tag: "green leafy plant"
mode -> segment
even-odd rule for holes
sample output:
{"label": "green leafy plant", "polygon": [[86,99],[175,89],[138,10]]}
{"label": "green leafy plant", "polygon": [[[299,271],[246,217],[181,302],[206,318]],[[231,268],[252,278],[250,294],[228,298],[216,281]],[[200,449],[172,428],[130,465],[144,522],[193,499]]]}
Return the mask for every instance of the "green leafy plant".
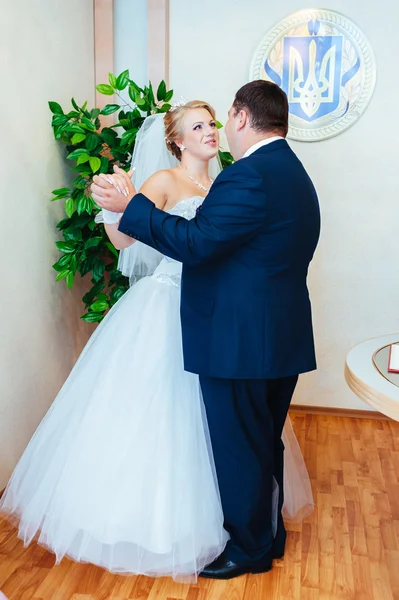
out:
{"label": "green leafy plant", "polygon": [[[90,195],[90,185],[94,174],[112,173],[115,163],[125,170],[129,169],[137,133],[146,117],[152,114],[168,112],[174,91],[168,90],[163,80],[155,93],[152,84],[141,88],[130,78],[129,71],[125,70],[119,76],[109,73],[109,83],[97,85],[97,89],[101,94],[119,97],[119,104],[108,104],[101,110],[97,108],[87,109],[87,101],[81,108],[72,97],[72,110],[65,112],[57,102],[49,101],[49,108],[53,114],[52,123],[55,139],[66,145],[67,159],[72,162],[70,169],[75,176],[69,186],[53,190],[51,201],[63,201],[66,215],[57,225],[63,236],[63,241],[55,242],[62,255],[53,267],[57,272],[56,281],[65,280],[67,287],[71,289],[77,274],[91,277],[91,288],[83,297],[85,312],[81,318],[88,322],[100,322],[109,308],[113,306],[128,289],[129,281],[117,270],[118,252],[109,240],[102,224],[95,223],[95,217],[99,210]],[[115,124],[101,128],[100,115],[107,116],[118,112]],[[223,168],[234,161],[228,152],[219,152]],[[120,93],[126,89],[130,101],[126,101]]]}

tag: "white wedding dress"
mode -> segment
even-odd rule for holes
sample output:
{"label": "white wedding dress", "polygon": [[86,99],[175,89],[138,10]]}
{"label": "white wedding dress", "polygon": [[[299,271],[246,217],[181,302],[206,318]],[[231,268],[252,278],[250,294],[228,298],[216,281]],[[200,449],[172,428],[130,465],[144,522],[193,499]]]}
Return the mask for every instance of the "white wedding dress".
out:
{"label": "white wedding dress", "polygon": [[[229,536],[223,528],[223,517],[208,430],[198,376],[184,371],[179,316],[181,263],[163,257],[152,275],[140,279],[116,304],[95,331],[53,404],[41,423],[16,467],[0,504],[0,512],[18,521],[20,536],[27,545],[34,539],[55,553],[58,562],[66,555],[77,561],[94,563],[113,572],[145,574],[151,576],[169,575],[179,580],[190,580],[223,551]],[[287,472],[286,495],[292,516],[300,512],[301,517],[312,509],[312,498],[306,469],[291,426],[286,455]],[[196,197],[177,203],[170,213],[190,218],[204,199]]]}

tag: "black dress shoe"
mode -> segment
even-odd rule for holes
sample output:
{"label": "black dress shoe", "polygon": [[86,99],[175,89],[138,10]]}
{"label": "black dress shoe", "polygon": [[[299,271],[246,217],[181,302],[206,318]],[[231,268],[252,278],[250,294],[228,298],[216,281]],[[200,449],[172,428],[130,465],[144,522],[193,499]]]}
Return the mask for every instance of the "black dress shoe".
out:
{"label": "black dress shoe", "polygon": [[253,574],[264,573],[270,571],[272,567],[272,560],[264,561],[260,564],[256,563],[252,565],[237,565],[223,554],[212,563],[205,568],[200,574],[201,577],[208,578],[225,580],[240,576],[241,575],[249,573],[255,573]]}

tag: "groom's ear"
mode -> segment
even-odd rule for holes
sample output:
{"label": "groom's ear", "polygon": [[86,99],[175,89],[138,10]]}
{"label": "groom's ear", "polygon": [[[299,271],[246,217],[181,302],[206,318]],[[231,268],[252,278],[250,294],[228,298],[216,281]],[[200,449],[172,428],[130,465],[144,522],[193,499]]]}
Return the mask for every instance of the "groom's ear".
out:
{"label": "groom's ear", "polygon": [[246,127],[249,122],[249,116],[246,110],[245,109],[241,109],[238,113],[236,117],[237,131],[240,131]]}

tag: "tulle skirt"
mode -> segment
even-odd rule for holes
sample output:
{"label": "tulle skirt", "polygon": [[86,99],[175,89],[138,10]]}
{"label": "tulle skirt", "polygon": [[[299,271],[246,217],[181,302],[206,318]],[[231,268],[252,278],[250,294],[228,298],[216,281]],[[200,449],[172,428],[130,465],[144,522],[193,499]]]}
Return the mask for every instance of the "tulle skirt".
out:
{"label": "tulle skirt", "polygon": [[[20,536],[27,545],[34,539],[55,553],[57,563],[65,556],[80,562],[89,562],[117,573],[132,573],[153,576],[170,576],[180,581],[193,581],[198,573],[222,552],[229,537],[223,527],[223,517],[207,423],[198,376],[185,372],[183,366],[179,307],[180,289],[171,278],[153,277],[143,278],[125,294],[96,329],[59,394],[38,428],[14,471],[0,505],[0,512],[18,521]],[[285,516],[290,519],[302,518],[312,510],[313,503],[307,471],[290,422],[286,422],[285,435]]]}
{"label": "tulle skirt", "polygon": [[285,448],[284,455],[284,496],[283,517],[286,522],[296,523],[301,521],[312,513],[314,509],[314,503],[312,490],[308,473],[301,450],[294,432],[291,421],[288,415],[283,431],[282,440]]}
{"label": "tulle skirt", "polygon": [[28,544],[34,539],[55,553],[58,562],[66,555],[79,562],[89,562],[118,573],[133,573],[157,576],[169,575],[177,579],[192,578],[223,551],[228,535],[223,528],[223,518],[206,418],[197,376],[183,371],[179,307],[180,289],[148,276],[131,288],[114,307],[93,334],[65,384],[35,433],[14,472],[0,504],[0,511],[19,519],[19,536]]}

